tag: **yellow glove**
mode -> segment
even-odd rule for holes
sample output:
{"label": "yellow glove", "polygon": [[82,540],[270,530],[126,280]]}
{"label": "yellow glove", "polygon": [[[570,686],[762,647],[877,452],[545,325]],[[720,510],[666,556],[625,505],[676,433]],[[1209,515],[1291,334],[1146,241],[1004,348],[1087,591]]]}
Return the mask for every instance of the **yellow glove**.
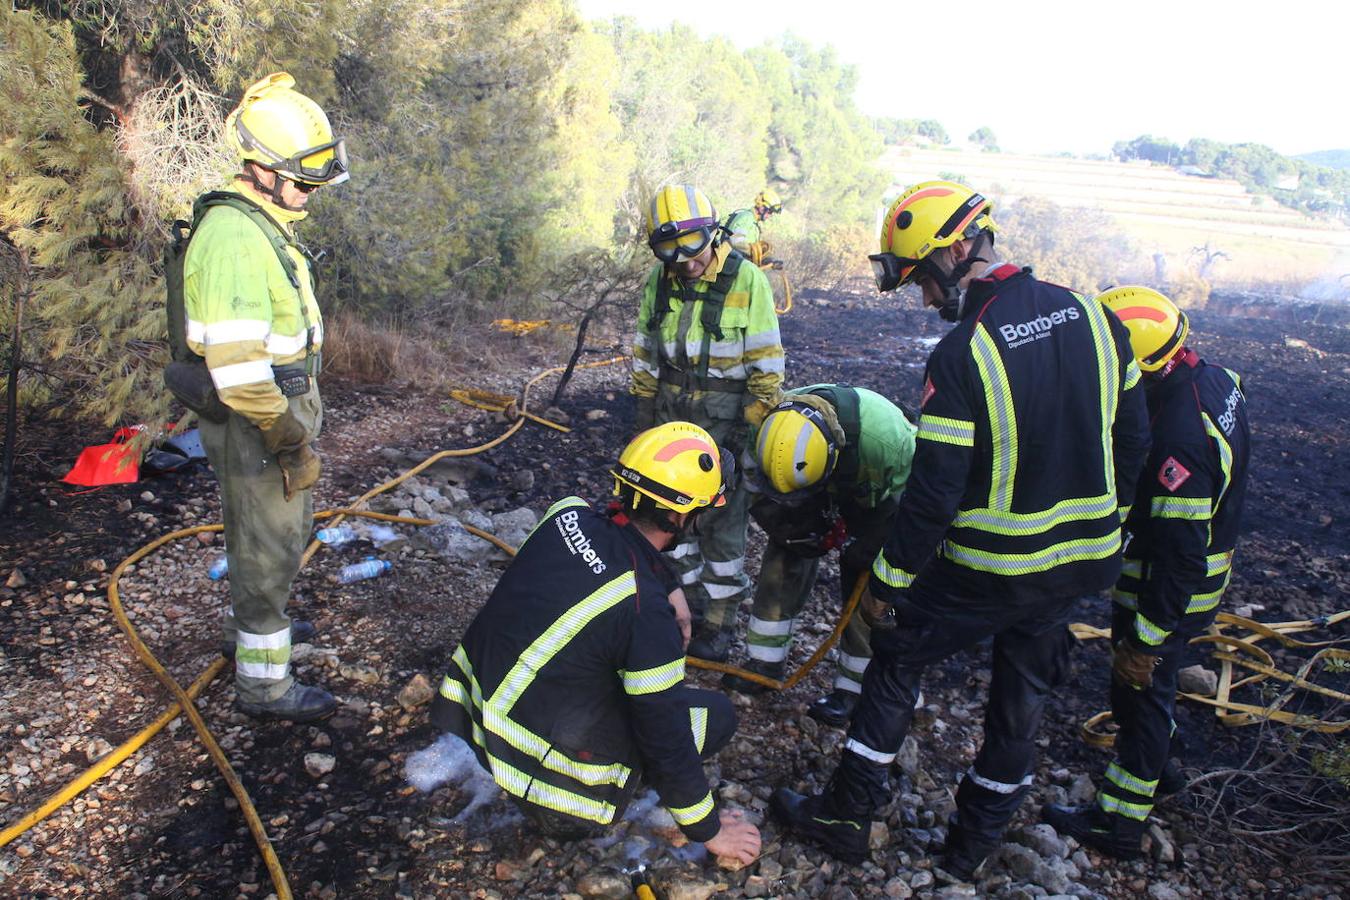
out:
{"label": "yellow glove", "polygon": [[771,402],[757,397],[753,402],[743,408],[743,414],[745,421],[753,428],[758,428],[766,417],[777,405],[777,401]]}

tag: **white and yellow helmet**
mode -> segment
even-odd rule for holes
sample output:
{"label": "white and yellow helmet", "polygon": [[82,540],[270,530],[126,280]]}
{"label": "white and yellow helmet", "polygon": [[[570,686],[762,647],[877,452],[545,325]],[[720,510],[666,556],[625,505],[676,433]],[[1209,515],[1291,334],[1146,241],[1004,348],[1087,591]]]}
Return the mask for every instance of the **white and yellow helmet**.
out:
{"label": "white and yellow helmet", "polygon": [[688,259],[699,255],[715,240],[719,226],[714,206],[704,193],[690,184],[665,185],[651,200],[646,211],[645,221],[649,244],[655,256],[664,263],[673,263],[682,258]]}

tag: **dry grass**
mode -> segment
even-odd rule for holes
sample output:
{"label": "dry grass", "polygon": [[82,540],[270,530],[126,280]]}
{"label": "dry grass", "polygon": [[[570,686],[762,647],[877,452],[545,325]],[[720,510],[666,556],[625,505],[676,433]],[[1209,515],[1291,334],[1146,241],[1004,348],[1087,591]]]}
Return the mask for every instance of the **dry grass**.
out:
{"label": "dry grass", "polygon": [[401,327],[369,323],[350,314],[338,314],[325,319],[324,354],[324,371],[367,384],[412,383],[430,387],[445,387],[463,367],[463,357],[433,343],[425,338],[408,334]]}

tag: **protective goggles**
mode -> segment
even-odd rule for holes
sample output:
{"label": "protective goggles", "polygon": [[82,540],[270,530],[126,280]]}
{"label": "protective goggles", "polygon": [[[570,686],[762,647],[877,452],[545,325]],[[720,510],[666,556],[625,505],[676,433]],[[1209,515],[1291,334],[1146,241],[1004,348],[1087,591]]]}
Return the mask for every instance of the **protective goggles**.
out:
{"label": "protective goggles", "polygon": [[269,158],[258,162],[282,175],[296,181],[305,181],[317,184],[339,184],[349,179],[348,158],[343,137],[322,144],[301,150],[287,158],[279,158],[251,133],[241,118],[236,120],[236,126],[244,146],[256,149]]}
{"label": "protective goggles", "polygon": [[[649,245],[657,259],[665,263],[673,263],[681,258],[692,258],[702,253],[713,239],[718,226],[715,219],[708,217],[664,223],[655,229],[649,237]],[[694,241],[681,243],[680,238],[697,237]]]}
{"label": "protective goggles", "polygon": [[877,253],[868,256],[872,267],[875,281],[879,292],[888,292],[913,281],[922,260],[906,258],[889,253]]}

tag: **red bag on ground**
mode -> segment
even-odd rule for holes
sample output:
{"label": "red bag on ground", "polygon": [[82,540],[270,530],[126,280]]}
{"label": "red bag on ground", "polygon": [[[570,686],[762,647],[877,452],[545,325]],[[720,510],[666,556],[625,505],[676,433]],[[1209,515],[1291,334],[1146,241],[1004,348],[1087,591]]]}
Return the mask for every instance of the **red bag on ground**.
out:
{"label": "red bag on ground", "polygon": [[134,449],[131,441],[145,426],[118,428],[112,443],[88,447],[83,450],[72,468],[61,480],[71,484],[90,487],[122,483],[133,483],[139,480],[139,451]]}

